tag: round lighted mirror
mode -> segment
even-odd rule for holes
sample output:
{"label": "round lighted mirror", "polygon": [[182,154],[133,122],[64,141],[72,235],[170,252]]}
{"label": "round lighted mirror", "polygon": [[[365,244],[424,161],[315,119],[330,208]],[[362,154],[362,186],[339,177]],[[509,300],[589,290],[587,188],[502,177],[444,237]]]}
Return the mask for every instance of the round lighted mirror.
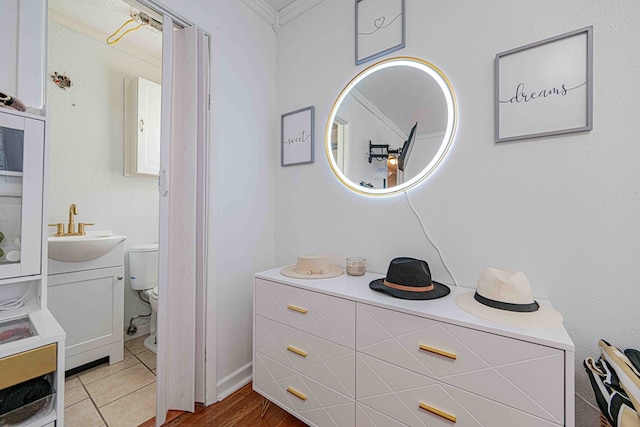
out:
{"label": "round lighted mirror", "polygon": [[455,94],[449,81],[443,73],[434,65],[420,59],[408,57],[397,57],[384,60],[367,68],[357,75],[342,91],[335,102],[328,118],[325,136],[325,147],[327,156],[332,169],[341,182],[353,190],[363,194],[380,195],[397,193],[412,187],[421,182],[435,170],[445,157],[453,141],[457,120],[457,108]]}

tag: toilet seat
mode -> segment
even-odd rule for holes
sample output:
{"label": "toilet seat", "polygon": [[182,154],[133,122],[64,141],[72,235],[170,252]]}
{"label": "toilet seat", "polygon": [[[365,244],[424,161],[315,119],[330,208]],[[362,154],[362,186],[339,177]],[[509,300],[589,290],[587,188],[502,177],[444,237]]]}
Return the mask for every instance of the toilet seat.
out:
{"label": "toilet seat", "polygon": [[156,354],[157,350],[157,338],[156,329],[158,302],[158,287],[154,287],[154,288],[144,291],[148,298],[152,310],[151,314],[150,329],[150,335],[144,341],[144,347]]}
{"label": "toilet seat", "polygon": [[154,287],[154,288],[146,290],[143,292],[148,296],[146,297],[152,298],[156,300],[158,299],[158,287]]}

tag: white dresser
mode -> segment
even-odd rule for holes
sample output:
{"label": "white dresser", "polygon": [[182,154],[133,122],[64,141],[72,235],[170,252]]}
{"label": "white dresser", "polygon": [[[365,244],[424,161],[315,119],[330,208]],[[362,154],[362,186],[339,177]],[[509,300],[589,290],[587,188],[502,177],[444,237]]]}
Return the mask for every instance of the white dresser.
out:
{"label": "white dresser", "polygon": [[302,280],[281,276],[279,268],[256,274],[254,290],[254,390],[308,424],[323,427],[373,426],[382,427],[398,426],[531,427],[574,426],[574,346],[564,327],[549,330],[527,329],[507,326],[478,318],[460,309],[455,302],[456,295],[471,289],[453,287],[450,295],[441,299],[424,301],[401,300],[369,289],[369,282],[383,276],[369,273],[360,277],[344,275],[329,279]]}

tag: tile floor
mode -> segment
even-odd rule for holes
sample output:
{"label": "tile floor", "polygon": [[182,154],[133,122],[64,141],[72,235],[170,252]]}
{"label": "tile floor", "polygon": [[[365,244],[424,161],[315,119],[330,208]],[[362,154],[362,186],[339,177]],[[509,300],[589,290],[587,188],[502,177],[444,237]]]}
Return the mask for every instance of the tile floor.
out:
{"label": "tile floor", "polygon": [[155,354],[144,347],[143,342],[147,335],[125,341],[124,361],[112,365],[104,364],[67,378],[65,385],[65,427],[134,427],[155,416],[156,390],[156,379],[155,375],[156,363]]}

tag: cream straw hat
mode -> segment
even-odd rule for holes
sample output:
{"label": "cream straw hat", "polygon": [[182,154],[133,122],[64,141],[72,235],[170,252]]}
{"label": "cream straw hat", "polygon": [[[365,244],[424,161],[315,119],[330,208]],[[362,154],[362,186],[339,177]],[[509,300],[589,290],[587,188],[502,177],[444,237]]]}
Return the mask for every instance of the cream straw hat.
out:
{"label": "cream straw hat", "polygon": [[281,274],[288,277],[306,279],[315,279],[330,278],[342,275],[345,271],[342,267],[335,265],[330,265],[328,257],[324,255],[303,255],[297,257],[296,264],[285,267],[281,270]]}
{"label": "cream straw hat", "polygon": [[563,316],[548,303],[540,304],[534,300],[532,291],[528,280],[522,271],[505,271],[492,268],[485,268],[479,277],[476,290],[459,295],[456,299],[456,303],[464,310],[479,317],[496,322],[522,327],[542,329],[553,328],[561,325],[563,321]]}

